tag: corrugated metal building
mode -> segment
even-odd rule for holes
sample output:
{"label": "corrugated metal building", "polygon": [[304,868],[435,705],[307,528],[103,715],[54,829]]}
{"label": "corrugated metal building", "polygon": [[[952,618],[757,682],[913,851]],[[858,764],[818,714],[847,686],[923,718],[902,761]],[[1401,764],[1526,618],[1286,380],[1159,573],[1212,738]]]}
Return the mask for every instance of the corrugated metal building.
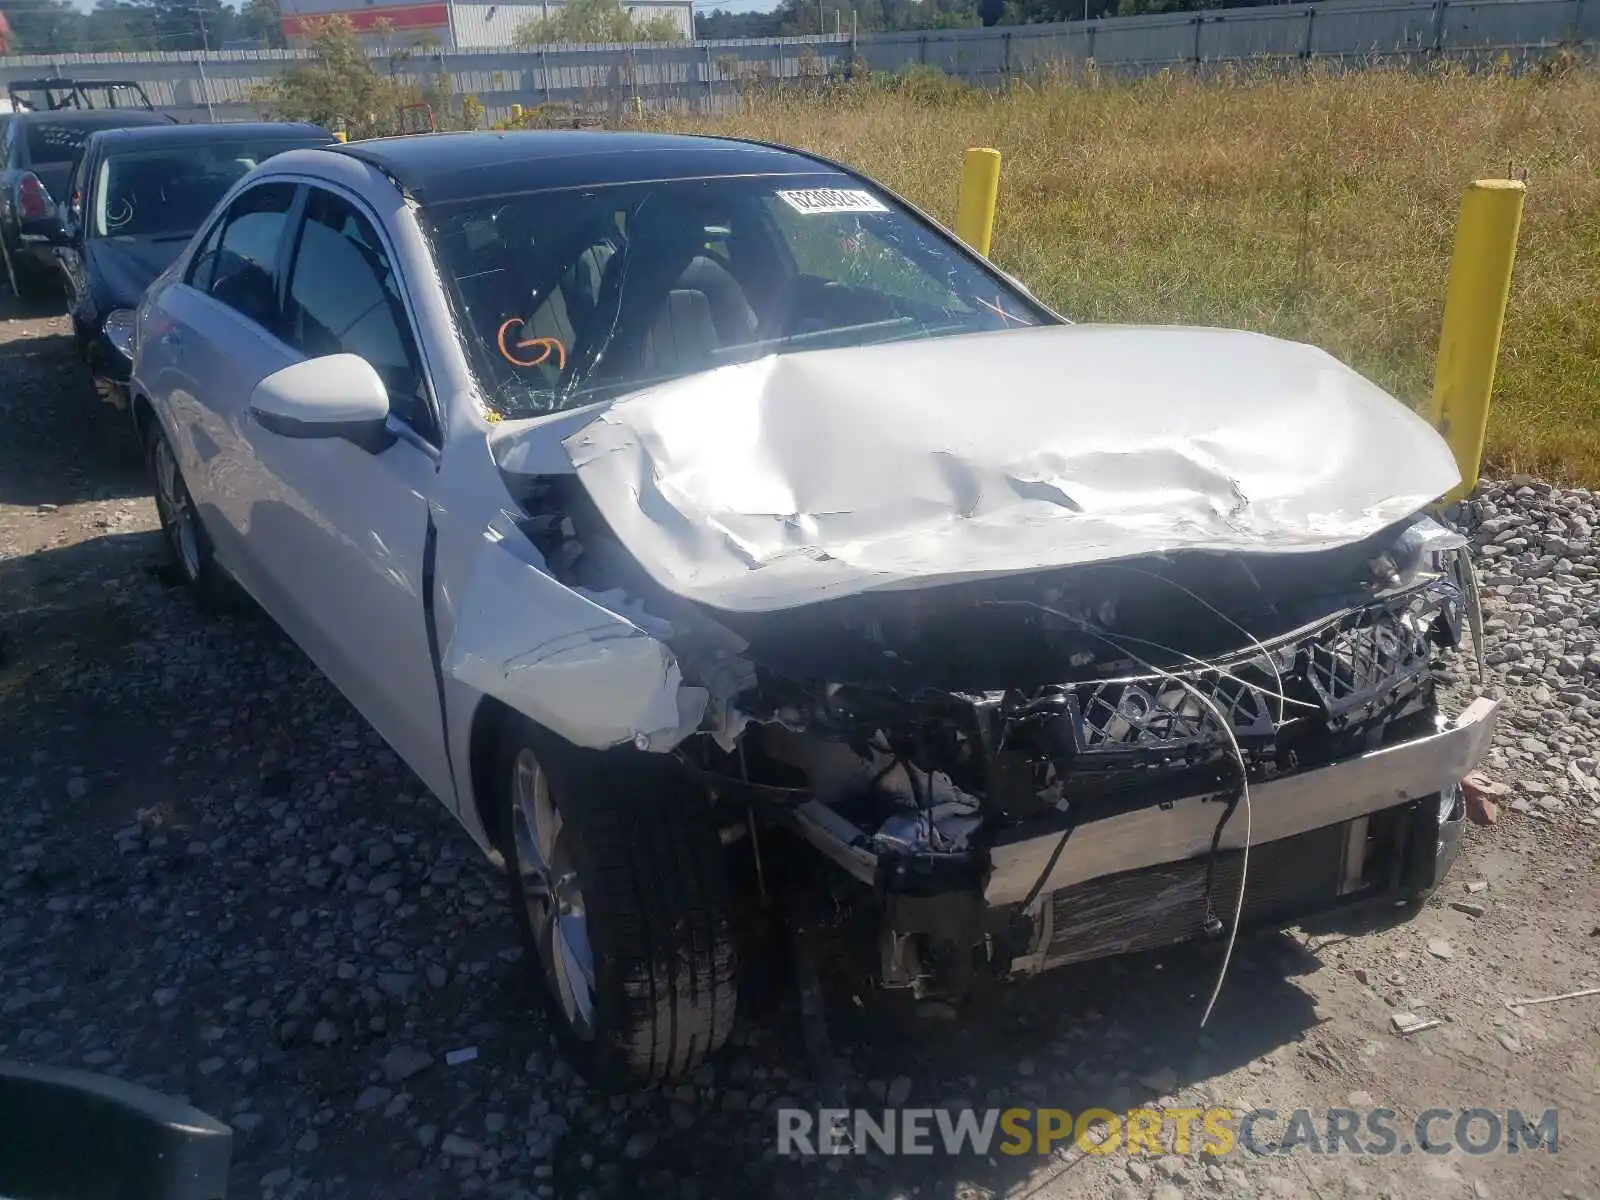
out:
{"label": "corrugated metal building", "polygon": [[[510,47],[518,26],[559,11],[563,0],[537,0],[533,3],[497,3],[492,0],[427,0],[412,3],[377,0],[280,0],[283,30],[291,46],[303,43],[310,26],[319,18],[337,15],[348,18],[369,45],[425,44],[447,50]],[[686,39],[693,39],[693,0],[623,0],[624,7],[643,21],[664,13],[673,17]]]}

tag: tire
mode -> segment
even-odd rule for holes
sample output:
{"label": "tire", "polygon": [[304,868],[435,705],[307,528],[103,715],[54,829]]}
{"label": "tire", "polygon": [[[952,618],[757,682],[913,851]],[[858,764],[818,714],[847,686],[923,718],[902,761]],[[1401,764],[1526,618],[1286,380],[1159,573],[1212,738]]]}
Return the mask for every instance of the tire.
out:
{"label": "tire", "polygon": [[590,1083],[613,1093],[641,1089],[691,1072],[724,1043],[733,1027],[738,971],[721,843],[708,800],[669,759],[626,748],[599,753],[574,747],[515,714],[499,738],[497,840],[505,859],[511,901],[561,1043],[569,1058]]}
{"label": "tire", "polygon": [[0,256],[3,260],[7,284],[18,304],[23,307],[43,300],[50,280],[49,273],[42,269],[33,261],[22,256],[18,247],[9,246],[0,239]]}
{"label": "tire", "polygon": [[148,420],[145,435],[146,462],[152,478],[155,501],[161,527],[176,573],[204,612],[217,612],[225,608],[229,593],[229,581],[215,562],[211,543],[204,529],[169,442],[158,420],[152,415]]}
{"label": "tire", "polygon": [[10,247],[0,234],[0,258],[3,262],[7,285],[11,291],[16,302],[20,305],[25,304],[33,298],[34,292],[31,278],[21,264],[17,262]]}

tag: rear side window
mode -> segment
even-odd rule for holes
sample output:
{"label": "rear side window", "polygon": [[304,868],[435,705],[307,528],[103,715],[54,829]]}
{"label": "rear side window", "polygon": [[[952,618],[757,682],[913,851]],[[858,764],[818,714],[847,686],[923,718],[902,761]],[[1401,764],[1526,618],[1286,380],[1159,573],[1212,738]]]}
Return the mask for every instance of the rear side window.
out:
{"label": "rear side window", "polygon": [[34,122],[27,125],[28,158],[31,164],[68,163],[76,156],[93,129],[81,124]]}
{"label": "rear side window", "polygon": [[77,109],[70,120],[56,119],[43,115],[36,121],[30,118],[19,122],[24,128],[29,165],[69,164],[91,135],[96,131],[166,123],[148,114],[111,111],[87,113]]}
{"label": "rear side window", "polygon": [[220,237],[214,232],[192,268],[189,282],[273,333],[280,333],[278,300],[280,252],[295,194],[295,184],[270,183],[249,189],[232,202],[220,225]]}

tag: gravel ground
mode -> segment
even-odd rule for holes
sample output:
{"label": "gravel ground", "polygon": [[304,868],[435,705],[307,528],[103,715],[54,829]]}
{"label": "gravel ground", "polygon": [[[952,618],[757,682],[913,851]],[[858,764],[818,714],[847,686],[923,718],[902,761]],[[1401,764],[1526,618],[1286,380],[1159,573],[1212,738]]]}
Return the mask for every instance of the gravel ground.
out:
{"label": "gravel ground", "polygon": [[[1509,1013],[1504,998],[1562,992],[1597,983],[1600,671],[1596,496],[1519,479],[1489,487],[1473,505],[1488,603],[1491,688],[1510,703],[1489,773],[1509,785],[1497,827],[1473,829],[1450,882],[1413,922],[1355,938],[1286,933],[1243,942],[1211,1029],[1195,1028],[1217,964],[1213,952],[1187,951],[1092,966],[1005,990],[977,1014],[842,1014],[835,1031],[862,1102],[1106,1105],[1215,1102],[1278,1108],[1388,1105],[1408,1117],[1431,1105],[1562,1110],[1559,1154],[1181,1158],[920,1159],[787,1162],[775,1156],[773,1106],[813,1100],[789,1002],[755,1003],[728,1051],[686,1084],[623,1101],[594,1094],[555,1057],[497,880],[447,814],[300,654],[260,616],[202,617],[164,575],[153,510],[131,440],[72,363],[64,318],[0,317],[0,620],[7,635],[0,698],[0,1057],[95,1068],[187,1097],[236,1128],[235,1196],[991,1196],[1594,1196],[1600,1173],[1600,996]],[[1438,1027],[1402,1038],[1390,1018],[1401,1009],[1442,1020]]]}

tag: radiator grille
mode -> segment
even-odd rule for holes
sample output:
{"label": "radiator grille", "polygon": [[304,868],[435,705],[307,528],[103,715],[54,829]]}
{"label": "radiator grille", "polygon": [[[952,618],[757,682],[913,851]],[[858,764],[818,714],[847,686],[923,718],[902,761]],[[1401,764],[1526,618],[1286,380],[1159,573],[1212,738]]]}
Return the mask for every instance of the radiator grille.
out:
{"label": "radiator grille", "polygon": [[1341,614],[1308,632],[1222,660],[1218,665],[1179,669],[1173,677],[1149,676],[1066,685],[1073,743],[1079,769],[1114,770],[1131,763],[1170,769],[1211,761],[1229,753],[1228,741],[1217,726],[1219,714],[1243,748],[1259,748],[1273,742],[1280,713],[1275,695],[1283,690],[1302,705],[1321,709],[1331,730],[1342,730],[1374,716],[1423,687],[1436,638],[1453,644],[1460,604],[1453,585],[1437,583],[1400,597]]}
{"label": "radiator grille", "polygon": [[1428,667],[1430,644],[1426,629],[1409,611],[1369,610],[1350,615],[1303,646],[1303,674],[1334,719],[1421,675]]}

